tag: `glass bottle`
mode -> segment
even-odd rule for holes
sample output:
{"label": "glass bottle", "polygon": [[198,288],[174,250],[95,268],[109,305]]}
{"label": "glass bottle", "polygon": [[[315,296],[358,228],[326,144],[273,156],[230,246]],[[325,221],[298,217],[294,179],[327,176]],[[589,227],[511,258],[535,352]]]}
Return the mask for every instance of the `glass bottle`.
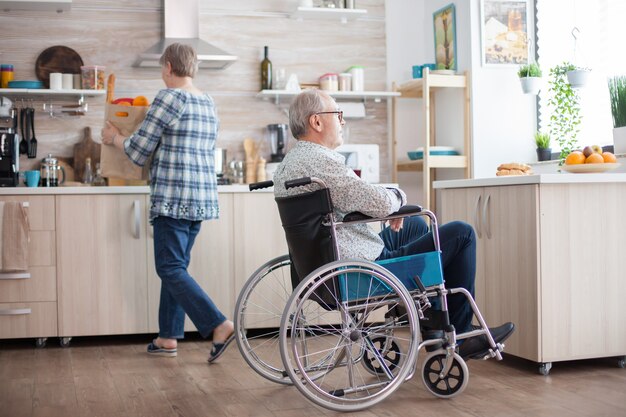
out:
{"label": "glass bottle", "polygon": [[263,90],[272,89],[272,64],[268,57],[268,46],[264,46],[264,59],[261,64],[261,89]]}
{"label": "glass bottle", "polygon": [[106,179],[102,176],[100,163],[96,163],[96,174],[93,180],[93,181],[92,185],[97,186],[106,186]]}
{"label": "glass bottle", "polygon": [[93,182],[93,173],[91,165],[91,158],[87,157],[85,161],[85,166],[83,176],[83,183],[91,185]]}

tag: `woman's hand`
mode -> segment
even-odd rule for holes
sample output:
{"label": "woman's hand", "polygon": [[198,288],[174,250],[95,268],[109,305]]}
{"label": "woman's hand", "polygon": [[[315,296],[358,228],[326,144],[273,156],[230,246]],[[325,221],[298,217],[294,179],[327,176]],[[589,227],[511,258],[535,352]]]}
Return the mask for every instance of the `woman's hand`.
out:
{"label": "woman's hand", "polygon": [[403,222],[404,218],[395,218],[397,219],[393,219],[389,220],[389,226],[393,232],[399,232],[401,228],[402,230]]}
{"label": "woman's hand", "polygon": [[118,129],[108,121],[105,121],[105,127],[101,131],[102,143],[106,145],[115,145],[115,139],[120,133],[119,129]]}

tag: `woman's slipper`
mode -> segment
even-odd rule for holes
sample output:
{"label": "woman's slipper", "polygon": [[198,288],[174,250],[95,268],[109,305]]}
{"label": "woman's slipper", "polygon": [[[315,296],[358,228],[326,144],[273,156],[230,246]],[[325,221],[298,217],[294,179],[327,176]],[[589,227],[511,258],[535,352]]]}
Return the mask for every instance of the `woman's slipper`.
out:
{"label": "woman's slipper", "polygon": [[156,339],[154,339],[147,347],[147,353],[151,355],[157,356],[170,357],[176,357],[177,355],[177,350],[176,348],[170,349],[159,347],[156,343]]}
{"label": "woman's slipper", "polygon": [[235,336],[234,332],[222,343],[213,343],[208,360],[209,363],[212,363],[221,356],[232,341],[234,340]]}

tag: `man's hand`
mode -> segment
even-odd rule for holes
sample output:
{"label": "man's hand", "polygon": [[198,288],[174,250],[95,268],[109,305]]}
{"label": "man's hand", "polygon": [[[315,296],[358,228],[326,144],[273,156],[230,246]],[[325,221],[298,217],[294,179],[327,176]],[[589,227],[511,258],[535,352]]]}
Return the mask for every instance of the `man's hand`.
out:
{"label": "man's hand", "polygon": [[396,218],[398,219],[393,219],[389,220],[389,227],[390,227],[392,231],[397,232],[403,227],[403,222],[404,218]]}

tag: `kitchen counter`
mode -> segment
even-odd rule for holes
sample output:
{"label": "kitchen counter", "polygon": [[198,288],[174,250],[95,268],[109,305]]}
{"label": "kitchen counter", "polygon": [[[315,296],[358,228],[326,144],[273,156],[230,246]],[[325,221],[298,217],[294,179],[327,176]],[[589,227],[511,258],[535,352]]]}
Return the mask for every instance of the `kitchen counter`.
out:
{"label": "kitchen counter", "polygon": [[[67,187],[61,186],[59,187],[4,187],[0,188],[0,196],[5,195],[85,195],[112,194],[149,194],[149,186],[108,186],[104,187],[86,186],[75,186]],[[218,193],[250,193],[248,184],[236,184],[234,185],[222,185],[218,186]],[[256,190],[253,193],[273,193],[273,187],[264,189]],[[378,184],[387,187],[397,187],[397,184]]]}
{"label": "kitchen counter", "polygon": [[432,184],[435,189],[463,188],[470,187],[484,187],[508,185],[547,184],[564,184],[587,183],[626,183],[626,173],[594,173],[584,174],[558,173],[556,174],[544,174],[524,176],[508,176],[484,178],[456,180],[436,181]]}

